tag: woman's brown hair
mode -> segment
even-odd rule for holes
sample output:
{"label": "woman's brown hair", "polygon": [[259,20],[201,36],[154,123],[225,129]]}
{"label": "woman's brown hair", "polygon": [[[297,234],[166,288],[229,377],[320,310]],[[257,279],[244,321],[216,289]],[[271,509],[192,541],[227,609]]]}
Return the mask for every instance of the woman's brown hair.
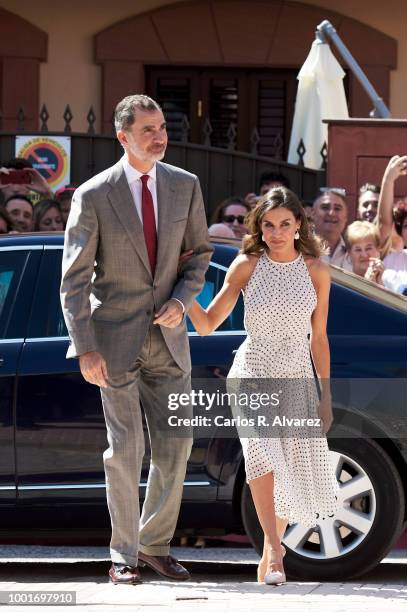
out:
{"label": "woman's brown hair", "polygon": [[62,220],[62,213],[60,204],[57,200],[53,199],[42,199],[35,205],[34,210],[33,219],[34,227],[34,231],[39,231],[40,223],[43,217],[50,209],[55,208],[58,212]]}
{"label": "woman's brown hair", "polygon": [[266,246],[262,239],[262,232],[261,225],[264,215],[270,211],[279,208],[284,208],[290,211],[298,222],[300,220],[299,239],[295,239],[294,243],[295,249],[305,256],[309,256],[318,258],[322,253],[322,247],[320,239],[312,233],[302,205],[299,199],[294,192],[284,187],[276,187],[267,192],[264,197],[260,199],[255,207],[246,218],[245,223],[248,233],[243,239],[243,243],[241,253],[246,254],[259,254],[264,251]]}
{"label": "woman's brown hair", "polygon": [[402,231],[404,220],[407,215],[407,198],[402,198],[396,202],[393,208],[393,216],[395,228],[398,235],[402,236]]}

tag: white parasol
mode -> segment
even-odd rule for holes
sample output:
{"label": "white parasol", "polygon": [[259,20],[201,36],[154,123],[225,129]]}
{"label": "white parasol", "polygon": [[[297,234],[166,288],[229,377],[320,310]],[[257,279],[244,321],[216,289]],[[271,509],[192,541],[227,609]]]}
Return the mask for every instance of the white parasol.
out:
{"label": "white parasol", "polygon": [[288,158],[288,163],[299,164],[299,155],[297,151],[301,138],[305,147],[305,152],[303,158],[305,166],[309,168],[320,169],[323,161],[321,150],[327,141],[327,124],[322,123],[322,119],[344,119],[349,118],[343,82],[345,73],[332,53],[329,44],[317,39],[313,42],[310,52],[297,77],[299,81]]}

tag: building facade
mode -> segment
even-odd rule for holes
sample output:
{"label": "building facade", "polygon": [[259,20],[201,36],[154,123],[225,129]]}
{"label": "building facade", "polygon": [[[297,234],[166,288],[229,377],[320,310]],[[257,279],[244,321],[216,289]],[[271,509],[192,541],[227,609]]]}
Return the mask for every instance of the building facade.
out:
{"label": "building facade", "polygon": [[[166,0],[117,0],[83,0],[79,3],[22,0],[17,4],[11,0],[0,0],[0,95],[1,129],[17,130],[16,118],[19,108],[24,109],[25,129],[38,129],[40,108],[45,104],[49,113],[48,126],[49,130],[61,130],[64,124],[63,113],[68,103],[73,115],[71,123],[72,131],[85,131],[88,126],[87,116],[90,106],[95,111],[95,130],[107,133],[112,129],[112,112],[117,101],[129,93],[145,92],[160,100],[167,115],[172,140],[181,139],[181,118],[186,116],[190,141],[203,143],[203,134],[209,131],[214,146],[227,146],[227,129],[232,122],[236,127],[236,145],[239,150],[249,151],[254,128],[259,132],[258,154],[272,156],[280,146],[284,157],[287,149],[296,93],[296,76],[309,51],[316,27],[324,18],[331,21],[391,110],[393,117],[402,117],[407,104],[407,42],[403,30],[407,9],[401,0],[390,0],[386,3],[344,0],[340,4],[331,0],[315,0],[301,3],[288,0],[193,0],[178,2]],[[350,72],[345,80],[350,117],[367,117],[372,105]]]}

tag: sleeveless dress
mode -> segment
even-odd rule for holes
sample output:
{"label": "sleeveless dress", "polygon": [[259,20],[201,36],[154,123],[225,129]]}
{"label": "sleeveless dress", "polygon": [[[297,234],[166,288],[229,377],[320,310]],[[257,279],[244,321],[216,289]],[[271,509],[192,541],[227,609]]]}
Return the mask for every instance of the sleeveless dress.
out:
{"label": "sleeveless dress", "polygon": [[[292,262],[275,262],[264,252],[259,259],[244,292],[246,338],[237,352],[227,380],[228,391],[244,393],[253,385],[253,379],[265,379],[262,384],[262,391],[279,389],[284,400],[279,410],[291,418],[305,418],[318,417],[319,402],[315,378],[311,360],[308,336],[311,329],[310,319],[317,302],[316,293],[305,262],[301,254]],[[310,429],[287,427],[275,434],[275,428],[257,426],[247,438],[247,430],[237,426],[244,454],[247,482],[269,472],[274,472],[274,498],[276,514],[290,523],[299,523],[311,527],[316,526],[317,520],[333,515],[337,509],[338,483],[330,460],[326,437],[320,429],[315,435],[310,434]],[[242,414],[242,408],[231,399],[231,408],[234,415]],[[273,417],[273,407],[262,408],[262,415],[269,411],[269,417]]]}

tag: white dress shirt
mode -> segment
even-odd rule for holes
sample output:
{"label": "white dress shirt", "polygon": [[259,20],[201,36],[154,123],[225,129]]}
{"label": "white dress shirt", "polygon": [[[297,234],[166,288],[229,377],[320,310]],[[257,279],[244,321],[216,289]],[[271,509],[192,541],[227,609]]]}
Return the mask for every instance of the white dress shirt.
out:
{"label": "white dress shirt", "polygon": [[321,256],[321,260],[344,269],[348,271],[352,271],[353,267],[349,256],[346,249],[346,245],[344,240],[342,235],[333,253],[325,254]]}
{"label": "white dress shirt", "polygon": [[136,209],[142,224],[143,224],[142,209],[142,186],[141,177],[144,174],[148,174],[149,178],[147,182],[147,186],[150,191],[152,196],[156,227],[156,231],[158,228],[158,215],[156,170],[156,165],[155,163],[148,173],[142,173],[135,168],[130,164],[126,155],[122,159],[124,170],[129,187],[132,194]]}
{"label": "white dress shirt", "polygon": [[[133,197],[134,204],[142,225],[143,225],[142,206],[142,187],[141,176],[148,174],[149,178],[147,182],[147,186],[151,193],[153,202],[156,228],[158,234],[158,210],[157,193],[156,162],[153,166],[147,173],[142,173],[135,168],[130,164],[126,154],[122,158],[123,167],[128,184]],[[172,298],[181,304],[183,315],[185,312],[185,306],[178,298]]]}

